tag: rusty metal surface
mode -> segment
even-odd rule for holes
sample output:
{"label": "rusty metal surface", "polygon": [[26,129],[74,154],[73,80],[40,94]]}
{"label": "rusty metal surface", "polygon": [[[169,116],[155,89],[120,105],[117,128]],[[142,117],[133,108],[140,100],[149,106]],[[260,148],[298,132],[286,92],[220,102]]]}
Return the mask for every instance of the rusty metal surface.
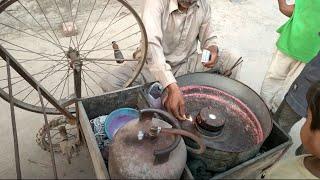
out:
{"label": "rusty metal surface", "polygon": [[[193,158],[200,159],[206,164],[208,170],[216,172],[223,172],[253,157],[258,153],[261,146],[270,133],[272,128],[272,120],[268,110],[264,103],[256,93],[248,87],[241,83],[225,77],[213,74],[199,73],[187,75],[177,78],[177,80],[185,99],[187,112],[192,116],[195,121],[197,116],[199,121],[199,112],[205,108],[211,107],[210,112],[214,113],[214,118],[220,119],[225,123],[220,123],[220,127],[223,125],[220,132],[209,132],[207,123],[184,121],[182,124],[182,129],[185,129],[202,137],[207,147],[206,153],[199,155],[192,154]],[[193,142],[185,139],[187,145],[192,147],[196,146]]]}
{"label": "rusty metal surface", "polygon": [[12,128],[14,143],[14,144],[15,164],[16,168],[17,179],[21,179],[21,168],[20,163],[19,146],[17,134],[16,121],[15,116],[13,99],[12,92],[11,74],[10,65],[10,60],[8,59],[6,59],[7,75],[8,84],[9,92],[9,98],[10,104],[11,118]]}
{"label": "rusty metal surface", "polygon": [[172,126],[164,121],[158,119],[154,119],[151,121],[146,121],[142,123],[137,120],[131,121],[119,130],[115,136],[109,151],[108,165],[111,178],[120,179],[136,178],[143,179],[160,179],[164,178],[173,179],[178,179],[181,175],[185,166],[187,155],[185,146],[182,139],[179,144],[170,154],[170,156],[167,162],[154,165],[155,160],[154,151],[163,148],[167,147],[173,143],[175,138],[172,134],[160,133],[157,138],[152,140],[148,139],[138,140],[137,135],[140,130],[146,132],[153,126],[157,126],[169,128]]}
{"label": "rusty metal surface", "polygon": [[[272,132],[265,142],[260,150],[258,155],[249,160],[242,163],[233,168],[221,173],[217,174],[212,174],[209,178],[211,177],[217,179],[228,178],[226,179],[237,178],[255,178],[259,174],[265,169],[271,166],[287,149],[292,143],[290,137],[277,126],[279,125],[274,125]],[[88,121],[93,118],[109,113],[115,109],[123,107],[132,107],[141,109],[149,107],[148,103],[145,100],[141,94],[145,93],[151,84],[143,86],[138,86],[126,89],[122,91],[118,91],[90,98],[86,98],[82,100],[84,107],[81,113],[83,115],[84,119]],[[189,173],[185,173],[182,179],[194,179],[193,175]],[[220,78],[216,79],[217,83],[225,84],[225,81],[220,81]],[[98,148],[95,141],[94,143],[97,150]],[[213,77],[209,79],[215,79],[215,75]],[[193,157],[188,156],[188,160]],[[105,173],[108,173],[107,169]],[[97,151],[96,153],[101,153]]]}
{"label": "rusty metal surface", "polygon": [[[225,92],[218,90],[218,89],[206,86],[193,86],[184,86],[180,88],[185,99],[186,107],[187,112],[192,116],[192,119],[196,119],[199,114],[203,116],[201,122],[197,121],[189,122],[191,121],[183,121],[182,124],[183,129],[185,129],[203,138],[207,146],[208,147],[227,152],[240,152],[247,151],[259,144],[262,144],[263,137],[263,133],[259,122],[249,108],[243,103],[236,98],[231,96]],[[203,119],[209,119],[208,115],[214,116],[215,119],[208,120],[205,123]],[[218,132],[209,130],[214,129],[221,130]],[[211,120],[211,125],[207,122]],[[217,128],[212,126],[216,124]],[[207,134],[203,131],[209,132]]]}
{"label": "rusty metal surface", "polygon": [[43,97],[42,96],[40,87],[38,85],[37,89],[39,96],[41,105],[43,112],[44,119],[46,128],[46,134],[48,135],[48,139],[50,147],[50,152],[52,165],[54,177],[56,179],[58,179],[56,164],[55,159],[53,148],[52,142],[51,138],[49,125],[46,112],[45,110],[45,106],[43,101]]}

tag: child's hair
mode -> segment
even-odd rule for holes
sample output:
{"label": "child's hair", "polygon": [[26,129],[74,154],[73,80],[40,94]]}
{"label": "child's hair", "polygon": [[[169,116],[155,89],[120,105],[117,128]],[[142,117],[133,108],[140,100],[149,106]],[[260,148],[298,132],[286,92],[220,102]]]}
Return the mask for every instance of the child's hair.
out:
{"label": "child's hair", "polygon": [[311,111],[312,118],[311,125],[311,131],[320,130],[320,81],[319,81],[315,83],[309,88],[309,89],[306,96],[308,104],[308,109],[312,110]]}

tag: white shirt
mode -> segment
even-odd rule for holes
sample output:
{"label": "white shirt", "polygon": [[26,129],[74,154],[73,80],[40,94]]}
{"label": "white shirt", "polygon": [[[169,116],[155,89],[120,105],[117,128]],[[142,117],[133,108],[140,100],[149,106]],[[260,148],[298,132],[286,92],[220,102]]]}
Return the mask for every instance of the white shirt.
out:
{"label": "white shirt", "polygon": [[161,83],[163,87],[167,87],[170,84],[176,82],[176,81],[171,71],[171,66],[175,66],[186,61],[189,56],[196,52],[198,43],[198,39],[201,43],[201,48],[203,49],[216,44],[214,40],[216,37],[213,32],[211,21],[211,10],[210,6],[206,0],[199,0],[190,7],[186,13],[179,11],[177,0],[145,0],[143,11],[142,18],[148,37],[148,57],[147,65],[154,78]]}

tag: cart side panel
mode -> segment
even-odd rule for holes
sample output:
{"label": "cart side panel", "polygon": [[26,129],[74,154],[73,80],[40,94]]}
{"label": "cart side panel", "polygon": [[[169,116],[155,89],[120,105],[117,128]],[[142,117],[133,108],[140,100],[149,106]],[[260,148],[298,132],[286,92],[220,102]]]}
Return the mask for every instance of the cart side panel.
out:
{"label": "cart side panel", "polygon": [[88,119],[92,119],[97,117],[100,116],[108,114],[115,110],[119,108],[129,107],[134,108],[144,108],[149,107],[149,105],[145,97],[145,95],[144,90],[150,85],[147,85],[143,86],[137,86],[119,91],[117,91],[89,98],[83,99],[82,98],[82,102],[85,112],[87,113]]}
{"label": "cart side panel", "polygon": [[79,112],[79,118],[81,126],[86,142],[92,161],[97,179],[110,179],[109,176],[106,166],[97,144],[96,139],[94,135],[87,115],[83,105],[81,101],[78,102],[80,114]]}

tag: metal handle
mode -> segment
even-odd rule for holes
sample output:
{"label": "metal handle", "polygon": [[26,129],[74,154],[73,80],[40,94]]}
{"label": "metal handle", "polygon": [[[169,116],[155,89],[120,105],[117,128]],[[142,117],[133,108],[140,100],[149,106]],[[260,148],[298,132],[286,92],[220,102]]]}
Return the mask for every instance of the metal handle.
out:
{"label": "metal handle", "polygon": [[[169,113],[162,110],[156,109],[144,109],[140,111],[140,121],[152,120],[153,117],[155,113],[159,114],[163,119],[165,121],[171,125],[175,128],[181,130],[181,127],[178,121],[170,114]],[[158,162],[162,163],[163,161],[167,161],[170,154],[179,144],[181,140],[181,136],[175,136],[175,139],[173,143],[169,146],[165,148],[157,150],[154,151],[154,155],[156,158],[156,162]]]}
{"label": "metal handle", "polygon": [[190,132],[180,129],[163,128],[161,130],[162,133],[174,134],[177,135],[185,136],[191,139],[196,142],[199,146],[198,150],[187,146],[188,151],[189,151],[195,154],[201,154],[205,152],[206,147],[202,139],[199,137],[195,135]]}

